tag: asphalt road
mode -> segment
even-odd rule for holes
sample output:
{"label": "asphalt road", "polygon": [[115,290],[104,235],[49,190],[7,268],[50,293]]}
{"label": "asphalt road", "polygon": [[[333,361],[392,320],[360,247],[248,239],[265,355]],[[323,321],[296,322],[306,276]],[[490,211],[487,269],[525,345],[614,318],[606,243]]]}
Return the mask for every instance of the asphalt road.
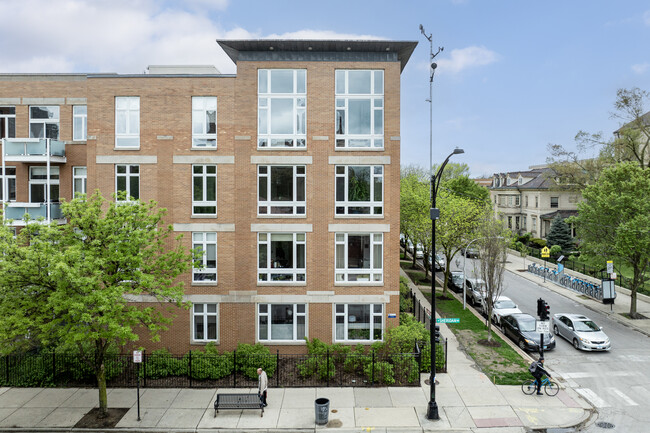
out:
{"label": "asphalt road", "polygon": [[[612,342],[612,349],[608,352],[585,352],[574,349],[572,343],[556,336],[556,349],[545,353],[546,365],[553,371],[562,376],[566,383],[597,407],[598,417],[596,422],[579,431],[592,433],[608,431],[638,433],[650,431],[650,338],[613,320],[589,308],[589,304],[597,301],[585,300],[585,304],[576,302],[524,278],[518,273],[505,272],[503,295],[510,297],[523,312],[536,316],[536,300],[541,297],[549,304],[551,315],[558,313],[577,313],[585,315],[601,326]],[[474,260],[467,260],[467,274],[471,272]],[[597,424],[605,422],[615,427]]]}

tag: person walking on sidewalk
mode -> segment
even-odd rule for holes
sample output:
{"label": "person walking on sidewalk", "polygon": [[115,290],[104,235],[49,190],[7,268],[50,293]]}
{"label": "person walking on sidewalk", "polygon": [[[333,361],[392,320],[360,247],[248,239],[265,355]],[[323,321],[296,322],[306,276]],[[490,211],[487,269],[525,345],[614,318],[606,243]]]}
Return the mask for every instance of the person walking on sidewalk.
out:
{"label": "person walking on sidewalk", "polygon": [[264,407],[268,406],[267,405],[267,392],[268,380],[266,372],[261,368],[257,368],[258,380],[258,394]]}
{"label": "person walking on sidewalk", "polygon": [[552,376],[545,370],[543,365],[544,363],[544,358],[540,357],[538,361],[533,361],[529,367],[529,370],[535,379],[536,386],[537,390],[537,395],[542,395],[541,388],[542,381],[542,377],[545,375],[551,378]]}

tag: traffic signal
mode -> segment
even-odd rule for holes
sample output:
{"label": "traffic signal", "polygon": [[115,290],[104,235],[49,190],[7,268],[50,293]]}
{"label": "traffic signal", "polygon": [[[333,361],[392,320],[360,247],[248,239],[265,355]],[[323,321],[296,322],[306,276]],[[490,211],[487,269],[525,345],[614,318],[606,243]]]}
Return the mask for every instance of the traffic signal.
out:
{"label": "traffic signal", "polygon": [[548,303],[544,302],[543,314],[544,318],[543,316],[542,320],[549,320],[550,316],[550,305],[549,307]]}
{"label": "traffic signal", "polygon": [[440,333],[439,329],[440,329],[439,325],[435,325],[435,329],[434,334],[435,343],[440,343],[441,334]]}
{"label": "traffic signal", "polygon": [[541,318],[543,314],[544,306],[546,304],[544,300],[541,298],[540,297],[537,301],[537,316]]}

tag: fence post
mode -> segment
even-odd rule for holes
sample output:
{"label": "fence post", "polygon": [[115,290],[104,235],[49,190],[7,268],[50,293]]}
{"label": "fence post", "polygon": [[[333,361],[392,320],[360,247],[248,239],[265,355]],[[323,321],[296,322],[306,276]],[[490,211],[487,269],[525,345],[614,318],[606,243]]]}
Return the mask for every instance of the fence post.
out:
{"label": "fence post", "polygon": [[279,349],[277,349],[276,352],[276,357],[277,355],[276,362],[276,372],[275,370],[276,378],[276,387],[280,388],[279,387],[279,375],[280,377],[279,368],[279,359],[280,361],[279,353]]}
{"label": "fence post", "polygon": [[188,359],[189,366],[188,370],[189,378],[189,388],[192,388],[192,352],[190,349],[189,354],[189,361]]}
{"label": "fence post", "polygon": [[5,355],[7,356],[4,356],[5,364],[5,369],[6,383],[8,387],[9,385],[9,355]]}
{"label": "fence post", "polygon": [[233,388],[236,388],[236,377],[237,373],[236,358],[236,350],[233,350]]}
{"label": "fence post", "polygon": [[146,382],[147,376],[147,357],[146,350],[143,350],[143,364],[144,369],[143,380],[143,387],[145,387],[147,386]]}
{"label": "fence post", "polygon": [[55,386],[56,384],[56,361],[55,352],[53,349],[52,354],[52,381]]}
{"label": "fence post", "polygon": [[371,386],[374,385],[374,381],[375,365],[375,352],[376,351],[372,350],[372,361],[371,380]]}
{"label": "fence post", "polygon": [[444,364],[445,369],[445,373],[447,372],[448,358],[448,349],[447,351],[448,343],[448,338],[445,338],[445,366]]}

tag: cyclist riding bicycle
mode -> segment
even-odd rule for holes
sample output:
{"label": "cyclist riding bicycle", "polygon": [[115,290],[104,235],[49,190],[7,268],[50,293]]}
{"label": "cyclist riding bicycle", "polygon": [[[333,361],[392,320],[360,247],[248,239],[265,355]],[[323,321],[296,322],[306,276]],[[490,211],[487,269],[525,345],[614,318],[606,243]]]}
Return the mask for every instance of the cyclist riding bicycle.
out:
{"label": "cyclist riding bicycle", "polygon": [[544,358],[540,357],[538,361],[534,361],[529,367],[529,371],[535,379],[537,390],[537,395],[542,395],[541,388],[542,381],[542,377],[545,375],[551,378],[552,376],[545,370],[543,365],[544,363]]}

